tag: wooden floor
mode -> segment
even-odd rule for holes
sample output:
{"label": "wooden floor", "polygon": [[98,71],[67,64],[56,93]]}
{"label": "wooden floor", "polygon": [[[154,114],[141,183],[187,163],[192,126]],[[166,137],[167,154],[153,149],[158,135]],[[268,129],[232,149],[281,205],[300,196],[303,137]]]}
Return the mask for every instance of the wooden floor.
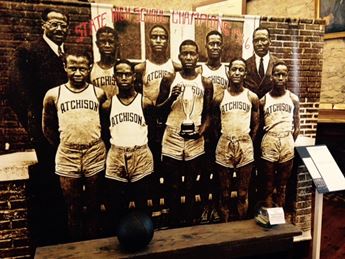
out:
{"label": "wooden floor", "polygon": [[[345,258],[345,191],[340,192],[325,194],[323,202],[323,210],[322,235],[320,259],[341,259]],[[324,144],[328,147],[341,170],[345,175],[345,145],[343,141],[345,137],[345,110],[339,110],[327,111],[320,110],[319,119],[317,130],[316,144]],[[311,258],[311,251],[307,257],[301,257],[307,259]]]}
{"label": "wooden floor", "polygon": [[[323,206],[323,212],[321,249],[320,256],[321,259],[345,259],[345,191],[342,192],[332,193],[324,195]],[[304,244],[300,244],[296,246],[294,253],[294,258],[299,259],[312,259],[312,251],[311,242],[304,242]]]}
{"label": "wooden floor", "polygon": [[324,207],[323,211],[322,234],[321,253],[320,258],[324,259],[333,258],[345,258],[345,192],[340,193],[328,194],[324,196]]}

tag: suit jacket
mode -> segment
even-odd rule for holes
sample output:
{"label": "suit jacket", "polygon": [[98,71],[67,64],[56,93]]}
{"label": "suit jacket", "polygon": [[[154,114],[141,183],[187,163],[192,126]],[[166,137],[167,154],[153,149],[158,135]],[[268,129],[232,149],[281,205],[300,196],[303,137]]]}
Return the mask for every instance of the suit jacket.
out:
{"label": "suit jacket", "polygon": [[272,89],[272,83],[270,79],[272,72],[273,64],[279,60],[280,59],[275,56],[269,53],[269,61],[267,69],[265,74],[263,78],[260,77],[256,67],[255,59],[255,55],[252,56],[246,60],[247,64],[247,76],[245,84],[247,88],[248,88],[252,91],[258,95],[259,99],[260,99],[268,92]]}
{"label": "suit jacket", "polygon": [[31,141],[39,142],[45,140],[42,131],[42,118],[43,100],[46,92],[51,88],[67,82],[67,78],[62,59],[56,55],[43,38],[34,42],[18,47],[15,52],[10,67],[10,75],[8,89],[8,98],[13,109],[16,113],[21,124],[29,133]]}

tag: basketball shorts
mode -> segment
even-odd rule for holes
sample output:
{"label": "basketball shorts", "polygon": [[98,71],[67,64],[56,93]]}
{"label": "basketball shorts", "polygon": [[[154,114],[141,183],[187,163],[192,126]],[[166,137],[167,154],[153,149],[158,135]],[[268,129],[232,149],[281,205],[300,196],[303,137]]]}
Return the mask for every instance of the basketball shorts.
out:
{"label": "basketball shorts", "polygon": [[294,158],[294,141],[291,132],[283,132],[279,133],[271,132],[267,132],[264,136],[261,143],[262,159],[273,162],[283,163],[290,160]]}
{"label": "basketball shorts", "polygon": [[254,161],[254,156],[253,145],[252,140],[249,134],[244,135],[236,136],[231,136],[221,135],[217,145],[216,152],[216,163],[228,168],[237,168],[242,167]]}
{"label": "basketball shorts", "polygon": [[105,145],[101,139],[86,145],[74,144],[60,143],[59,147],[58,147],[55,160],[56,168],[56,174],[60,176],[70,177],[73,178],[90,177],[100,172],[105,169],[105,165],[106,151]]}
{"label": "basketball shorts", "polygon": [[137,146],[131,147],[121,147],[112,145],[108,153],[106,163],[106,172],[105,177],[111,179],[123,182],[135,182],[149,175],[153,172],[153,156],[148,146],[148,145]]}
{"label": "basketball shorts", "polygon": [[178,129],[167,126],[164,133],[163,137],[162,146],[162,155],[165,156],[170,157],[177,160],[182,160],[186,161],[191,160],[205,153],[204,148],[204,138],[202,137],[195,139],[185,139],[179,135],[180,129]]}

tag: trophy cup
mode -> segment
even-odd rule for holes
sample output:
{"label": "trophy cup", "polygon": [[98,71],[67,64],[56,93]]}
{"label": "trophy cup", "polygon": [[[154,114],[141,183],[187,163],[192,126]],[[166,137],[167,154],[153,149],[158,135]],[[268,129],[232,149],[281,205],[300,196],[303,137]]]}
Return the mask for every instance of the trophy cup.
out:
{"label": "trophy cup", "polygon": [[181,129],[180,134],[183,138],[195,138],[193,137],[197,134],[195,131],[195,127],[194,123],[191,118],[191,115],[194,109],[195,100],[193,92],[191,86],[184,86],[184,87],[181,100],[183,111],[186,117],[183,121],[181,125]]}

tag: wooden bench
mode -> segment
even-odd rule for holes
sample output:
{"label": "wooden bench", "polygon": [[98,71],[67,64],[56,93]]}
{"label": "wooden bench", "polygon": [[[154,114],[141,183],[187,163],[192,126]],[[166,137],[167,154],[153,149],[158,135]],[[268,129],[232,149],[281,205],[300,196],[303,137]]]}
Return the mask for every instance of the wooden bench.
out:
{"label": "wooden bench", "polygon": [[36,248],[35,259],[50,258],[58,259],[61,258],[81,258],[85,259],[120,258],[209,258],[233,258],[280,253],[285,257],[289,257],[293,244],[293,237],[302,234],[300,230],[292,224],[285,224],[268,228],[263,228],[257,225],[253,219],[252,220],[238,221],[227,223],[207,225],[201,225],[189,227],[156,231],[152,241],[145,249],[138,252],[132,253],[121,250],[117,238],[114,237],[71,243]]}

